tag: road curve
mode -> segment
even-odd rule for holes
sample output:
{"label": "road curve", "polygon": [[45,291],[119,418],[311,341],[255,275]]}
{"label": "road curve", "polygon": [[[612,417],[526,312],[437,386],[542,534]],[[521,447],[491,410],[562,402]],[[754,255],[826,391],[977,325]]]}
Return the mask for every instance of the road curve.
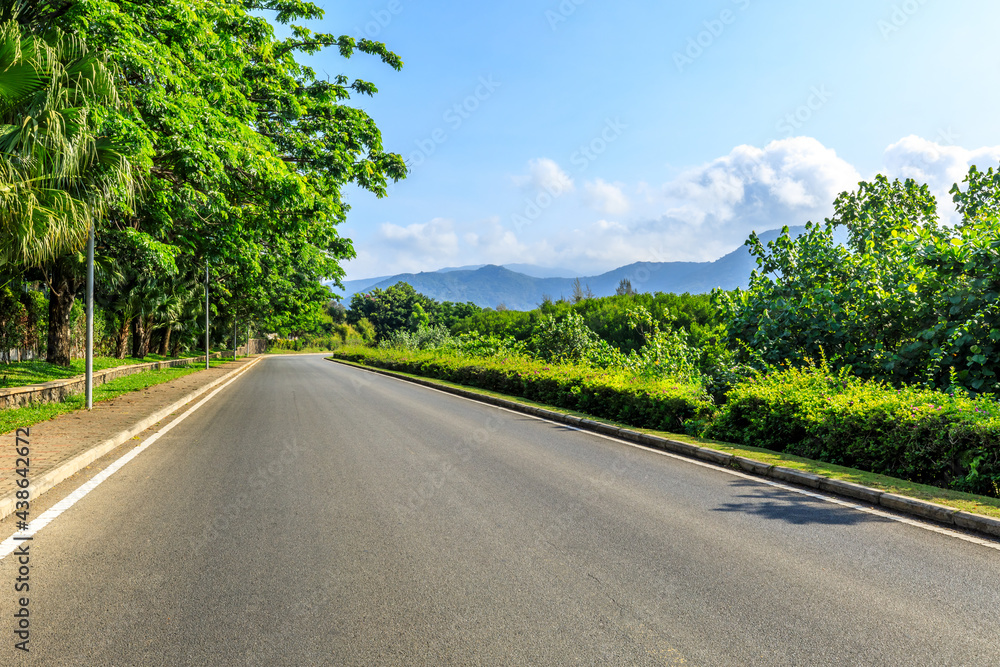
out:
{"label": "road curve", "polygon": [[[31,544],[31,654],[19,654],[11,631],[0,649],[0,664],[105,665],[568,665],[998,665],[1000,551],[732,474],[309,356],[268,358],[185,420],[36,535]],[[0,562],[0,614],[10,629],[17,605],[15,557]]]}

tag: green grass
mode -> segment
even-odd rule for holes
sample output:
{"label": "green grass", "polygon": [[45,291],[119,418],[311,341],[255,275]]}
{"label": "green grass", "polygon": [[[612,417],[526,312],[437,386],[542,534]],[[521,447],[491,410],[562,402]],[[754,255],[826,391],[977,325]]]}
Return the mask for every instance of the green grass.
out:
{"label": "green grass", "polygon": [[[174,380],[205,369],[203,365],[197,364],[192,367],[186,366],[147,371],[116,379],[94,388],[93,403],[97,403],[114,399],[122,395]],[[62,403],[31,404],[18,408],[0,410],[0,433],[6,433],[19,428],[25,428],[60,415],[82,409],[87,405],[83,393],[69,396]],[[227,360],[211,360],[211,367],[217,367],[224,364]]]}
{"label": "green grass", "polygon": [[[41,361],[26,361],[7,364],[0,363],[0,388],[18,387],[74,377],[85,374],[85,359],[74,359],[69,367],[59,366]],[[94,357],[94,372],[116,367],[167,360],[173,357],[150,354],[143,359],[106,357]],[[197,354],[186,354],[179,358],[186,358],[201,356]]]}
{"label": "green grass", "polygon": [[[499,398],[564,414],[571,415],[699,446],[713,449],[767,463],[803,471],[834,479],[856,483],[883,491],[928,501],[968,512],[1000,519],[1000,499],[993,498],[939,488],[787,454],[764,449],[738,445],[673,433],[639,428],[586,414],[532,401],[515,396],[398,371],[390,371],[396,375],[418,379],[442,386],[463,389],[477,394]],[[363,364],[341,360],[336,361],[363,368],[369,368]]]}

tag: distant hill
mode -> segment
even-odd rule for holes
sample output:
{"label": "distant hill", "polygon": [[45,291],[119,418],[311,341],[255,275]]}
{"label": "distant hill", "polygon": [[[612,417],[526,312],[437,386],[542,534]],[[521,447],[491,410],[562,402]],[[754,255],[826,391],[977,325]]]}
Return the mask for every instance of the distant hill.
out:
{"label": "distant hill", "polygon": [[[546,295],[556,301],[561,297],[570,298],[573,288],[573,274],[559,269],[549,269],[563,274],[558,277],[537,277],[496,265],[451,268],[440,271],[402,274],[392,276],[345,282],[346,292],[343,301],[347,305],[353,294],[378,287],[383,289],[399,282],[407,282],[419,292],[439,301],[472,302],[482,307],[497,307],[500,303],[513,310],[530,310],[537,307]],[[638,262],[595,276],[579,276],[585,290],[588,286],[595,296],[613,295],[621,280],[627,277],[637,292],[706,293],[717,287],[727,289],[747,286],[751,272],[756,268],[756,262],[745,246],[741,247],[713,262]],[[764,243],[778,237],[780,230],[772,230],[759,235]],[[790,229],[794,235],[804,231],[804,226]],[[530,267],[535,274],[545,270],[538,267]]]}
{"label": "distant hill", "polygon": [[[507,264],[502,268],[531,277],[544,279],[556,277],[573,279],[579,274],[571,269],[559,267],[546,267],[529,264]],[[415,275],[413,274],[398,274],[394,276],[385,276],[347,281],[344,282],[345,292],[344,300],[345,306],[350,300],[351,296],[355,293],[367,291],[377,286],[386,287],[381,284],[390,279],[390,285],[400,281],[402,275]],[[446,267],[433,272],[439,274],[465,271],[470,272],[483,268],[488,265],[469,265],[457,267]],[[328,282],[326,283],[334,292],[339,291]]]}

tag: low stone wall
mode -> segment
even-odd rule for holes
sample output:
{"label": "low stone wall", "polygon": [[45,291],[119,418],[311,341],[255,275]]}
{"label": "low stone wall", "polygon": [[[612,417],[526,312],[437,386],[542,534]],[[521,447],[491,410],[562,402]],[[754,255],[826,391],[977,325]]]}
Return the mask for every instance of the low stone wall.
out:
{"label": "low stone wall", "polygon": [[265,352],[267,347],[267,343],[266,339],[251,339],[245,344],[240,346],[237,351],[240,356],[246,356],[250,355],[261,354]]}
{"label": "low stone wall", "polygon": [[[43,403],[60,402],[70,395],[84,393],[86,389],[86,376],[76,376],[76,377],[52,381],[40,384],[9,388],[0,388],[0,409],[15,408],[31,403]],[[96,387],[114,379],[146,371],[205,362],[205,356],[195,357],[121,366],[93,372],[93,386]],[[218,358],[220,353],[212,353],[212,358]]]}

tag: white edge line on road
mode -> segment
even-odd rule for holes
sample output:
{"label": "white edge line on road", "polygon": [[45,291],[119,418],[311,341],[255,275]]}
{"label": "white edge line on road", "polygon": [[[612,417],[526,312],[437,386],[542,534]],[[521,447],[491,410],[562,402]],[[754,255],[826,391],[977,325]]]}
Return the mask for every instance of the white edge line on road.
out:
{"label": "white edge line on road", "polygon": [[42,513],[38,518],[31,520],[27,531],[20,531],[0,542],[0,560],[14,552],[18,547],[31,541],[35,534],[89,493],[152,444],[229,385],[241,377],[243,373],[238,374],[214,390],[175,419],[103,470],[63,499]]}
{"label": "white edge line on road", "polygon": [[517,411],[446,391],[354,366],[350,367],[410,385],[421,387],[456,398],[465,400],[520,416],[534,419],[641,450],[737,477],[834,504],[943,535],[1000,551],[1000,543],[972,536],[943,527],[913,519],[899,516],[849,501],[796,487],[687,457],[570,425],[539,416]]}

